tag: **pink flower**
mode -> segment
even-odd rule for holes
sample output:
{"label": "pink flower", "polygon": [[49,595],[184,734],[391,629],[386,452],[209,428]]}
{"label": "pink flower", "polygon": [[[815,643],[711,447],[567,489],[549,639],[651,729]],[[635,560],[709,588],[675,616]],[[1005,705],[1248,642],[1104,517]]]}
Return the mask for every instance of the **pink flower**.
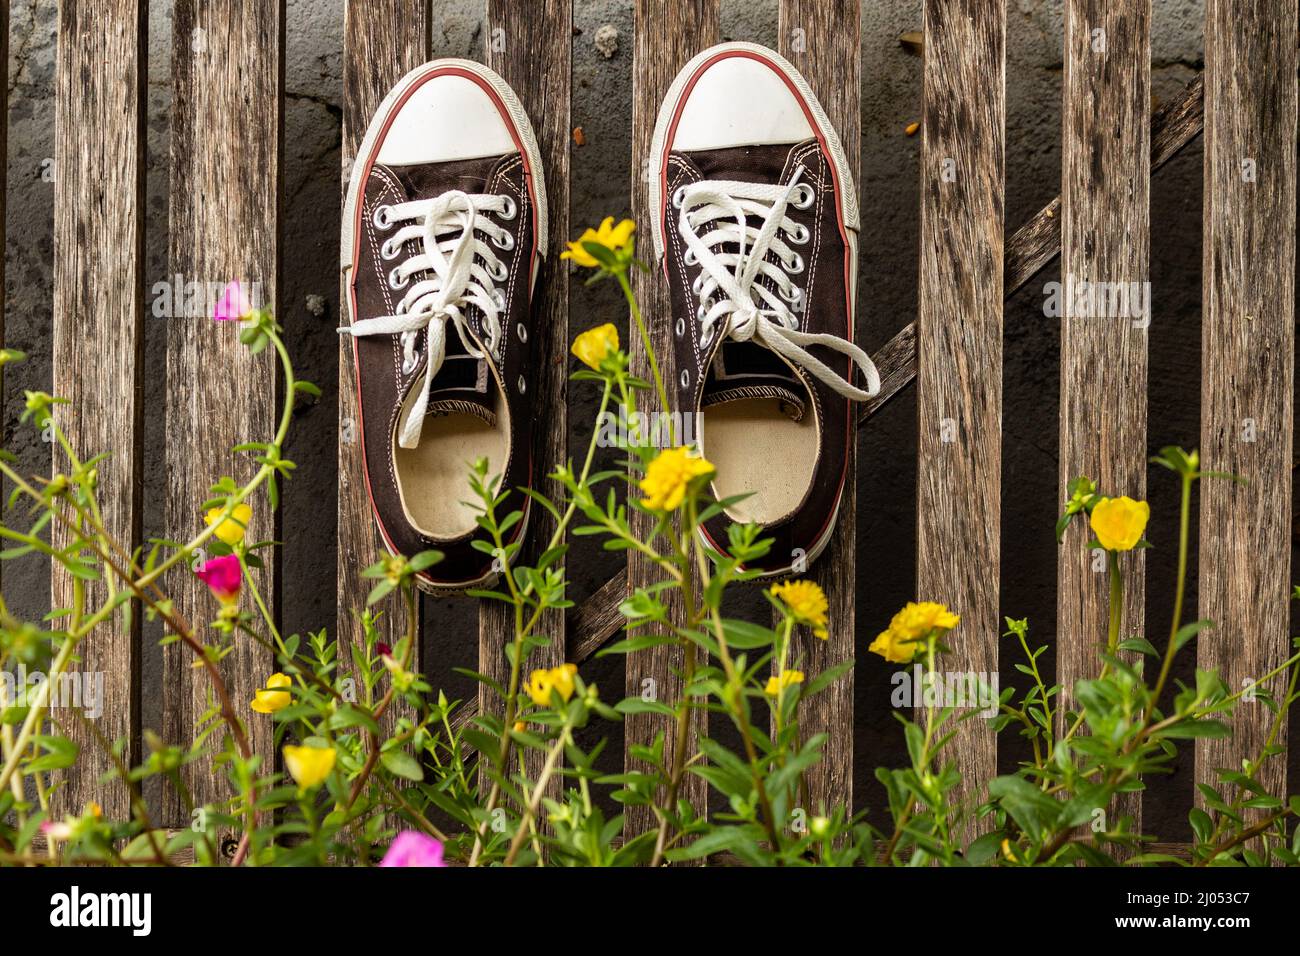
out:
{"label": "pink flower", "polygon": [[379,866],[384,867],[445,867],[443,846],[440,841],[415,831],[401,831],[392,842]]}
{"label": "pink flower", "polygon": [[214,320],[218,321],[235,320],[242,320],[253,310],[253,306],[239,281],[235,280],[227,285],[221,297],[216,304],[213,315]]}
{"label": "pink flower", "polygon": [[242,581],[242,571],[238,557],[232,554],[210,559],[196,573],[197,577],[208,585],[213,594],[223,603],[228,604],[234,603],[238,598]]}

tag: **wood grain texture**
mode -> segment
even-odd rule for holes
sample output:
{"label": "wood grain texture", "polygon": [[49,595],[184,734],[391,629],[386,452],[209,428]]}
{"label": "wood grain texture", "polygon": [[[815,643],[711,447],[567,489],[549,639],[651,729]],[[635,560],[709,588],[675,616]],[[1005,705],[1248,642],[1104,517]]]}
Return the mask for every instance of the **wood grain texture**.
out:
{"label": "wood grain texture", "polygon": [[[1150,236],[1150,0],[1066,0],[1063,100],[1061,310],[1060,490],[1081,474],[1096,480],[1102,494],[1145,500],[1147,455],[1147,341],[1150,312],[1149,258]],[[1087,546],[1093,535],[1084,521],[1074,521],[1058,551],[1057,681],[1062,685],[1059,731],[1066,727],[1065,711],[1076,707],[1072,691],[1076,681],[1097,676],[1109,629],[1109,571]],[[1118,641],[1144,632],[1144,553],[1140,548],[1122,556],[1124,599]],[[1083,286],[1136,292],[1128,300],[1107,298],[1100,309],[1078,302],[1073,292]],[[1116,805],[1120,814],[1133,816],[1140,833],[1141,794],[1126,794]]]}
{"label": "wood grain texture", "polygon": [[[282,147],[283,3],[266,0],[176,0],[174,11],[169,273],[211,289],[237,277],[255,292],[256,304],[275,307],[279,265]],[[232,446],[245,440],[266,441],[275,434],[280,391],[273,353],[252,356],[241,343],[234,323],[214,323],[208,314],[174,316],[168,320],[166,394],[168,476],[165,515],[167,537],[184,541],[203,526],[200,508],[212,483],[223,475],[246,481],[256,468],[247,454],[231,454]],[[163,681],[164,738],[183,744],[193,739],[200,716],[208,709],[209,687],[188,650],[174,643],[165,650]],[[248,702],[272,670],[271,656],[249,641],[240,641],[220,665],[233,701]],[[214,604],[204,585],[184,572],[170,576],[169,587],[178,611],[193,623],[203,641],[214,637],[204,623],[214,618]],[[184,769],[183,778],[197,804],[225,799],[231,791],[223,773],[202,760]],[[276,538],[277,521],[264,494],[257,495],[247,535],[254,541]],[[271,721],[248,721],[252,745],[268,770],[274,765]],[[267,567],[253,572],[264,595],[274,603],[277,578],[273,553],[261,552]],[[191,815],[170,786],[162,823],[187,825]]]}
{"label": "wood grain texture", "polygon": [[[649,206],[648,175],[658,175],[647,166],[654,126],[662,101],[678,71],[697,53],[719,41],[719,0],[635,0],[635,37],[633,58],[632,218],[644,228],[655,213]],[[656,265],[648,274],[633,269],[633,284],[669,394],[669,401],[679,401],[672,335],[671,309],[663,270]],[[627,696],[641,696],[651,680],[657,700],[673,701],[680,695],[683,655],[678,648],[660,647],[632,653],[626,657],[625,684]],[[671,721],[657,714],[628,714],[624,722],[625,764],[630,770],[637,766],[628,749],[634,744],[649,744],[660,731],[666,735],[665,760],[671,765],[674,743]],[[662,573],[629,551],[627,574],[629,591],[658,582]],[[633,327],[629,336],[632,374],[648,381],[652,379],[648,359]],[[646,831],[654,825],[653,815],[648,807],[628,807],[624,832],[629,836]],[[680,792],[699,811],[708,803],[703,779],[687,773]],[[653,526],[644,513],[632,511],[632,532],[644,538]],[[642,258],[652,255],[649,228],[645,228],[639,239]],[[669,611],[680,621],[683,613],[678,593],[673,593]],[[693,734],[706,729],[705,715],[697,710]]]}
{"label": "wood grain texture", "polygon": [[[408,72],[428,60],[430,48],[429,0],[347,0],[344,10],[342,161],[342,194],[345,198],[353,163],[372,116],[391,88]],[[386,555],[371,509],[365,480],[355,368],[350,337],[341,337],[339,351],[338,400],[337,596],[337,634],[340,645],[364,646],[365,634],[359,615],[365,608],[371,584],[360,572]],[[375,623],[378,640],[394,647],[411,624],[403,601],[396,594],[381,604],[382,614]],[[349,321],[347,281],[340,281],[340,310],[344,322]],[[398,700],[383,719],[387,728],[408,709]],[[350,668],[350,654],[340,653],[342,667]],[[417,645],[415,662],[421,661]]]}
{"label": "wood grain texture", "polygon": [[[861,29],[859,0],[781,0],[779,7],[780,50],[806,78],[842,142],[854,185],[858,187],[861,137]],[[823,672],[855,656],[856,468],[857,452],[855,440],[849,446],[845,489],[833,536],[825,552],[810,567],[806,576],[820,584],[828,599],[828,639],[812,637],[806,629],[798,628],[794,653],[802,656],[808,674]],[[829,736],[822,748],[823,758],[807,773],[808,815],[830,815],[837,807],[852,815],[854,714],[852,670],[800,707],[800,730],[805,739],[821,732]],[[849,433],[856,440],[856,428]]]}
{"label": "wood grain texture", "polygon": [[[1205,480],[1200,485],[1199,615],[1216,623],[1197,638],[1199,667],[1217,670],[1232,693],[1282,663],[1289,654],[1290,531],[1293,423],[1297,95],[1296,0],[1207,0],[1206,9],[1202,424],[1202,469],[1231,472],[1246,481]],[[1262,702],[1241,703],[1231,721],[1233,739],[1197,741],[1197,780],[1217,785],[1216,768],[1239,769],[1242,758],[1258,759],[1270,730],[1273,715]],[[1286,781],[1285,759],[1273,759],[1258,776],[1270,793],[1283,794]],[[1266,685],[1276,697],[1286,692],[1283,676]],[[1285,722],[1274,742],[1286,746]]]}
{"label": "wood grain texture", "polygon": [[[516,92],[533,125],[545,171],[549,213],[548,254],[536,287],[531,339],[534,349],[536,374],[530,383],[527,412],[539,426],[533,429],[534,486],[552,500],[560,500],[562,486],[546,477],[567,460],[568,310],[569,271],[558,257],[569,237],[569,179],[572,0],[542,0],[524,5],[510,0],[487,0],[487,62]],[[510,666],[504,650],[515,638],[513,610],[503,602],[485,599],[480,607],[478,670],[508,685]],[[554,667],[566,660],[565,615],[560,610],[546,613],[536,631],[549,637],[551,645],[535,650],[528,660],[528,668]],[[530,508],[528,538],[522,553],[524,561],[536,562],[554,535],[556,520],[541,507]],[[501,708],[500,697],[486,685],[479,684],[479,708]],[[532,774],[539,774],[545,754],[532,749],[524,755]],[[523,506],[516,491],[507,509]]]}
{"label": "wood grain texture", "polygon": [[[999,613],[1002,368],[1005,75],[1005,5],[998,0],[926,0],[921,167],[921,238],[917,336],[918,368],[918,598],[945,603],[963,619],[947,641],[954,651],[941,665],[950,670],[997,673],[1001,620]],[[983,799],[970,782],[987,780],[996,774],[996,741],[986,722],[976,719],[959,724],[950,751],[962,776],[964,797]]]}
{"label": "wood grain texture", "polygon": [[[1004,259],[1004,299],[1008,299],[1057,257],[1060,250],[1060,199],[1059,195],[1018,229],[1007,242]],[[1152,116],[1151,156],[1153,174],[1201,133],[1203,113],[1203,82],[1199,75],[1178,98],[1160,107]],[[914,381],[916,376],[916,324],[910,322],[872,355],[883,381],[880,394],[862,406],[859,427]],[[578,641],[604,644],[623,624],[617,608],[625,596],[626,581],[624,572],[618,572],[570,615],[569,631]]]}
{"label": "wood grain texture", "polygon": [[[56,65],[54,322],[52,347],[53,393],[71,403],[56,407],[56,419],[81,461],[106,452],[113,456],[99,466],[98,497],[106,529],[129,549],[140,539],[141,387],[143,265],[145,42],[147,5],[137,0],[64,0],[59,7],[59,39]],[[120,617],[84,639],[75,672],[103,681],[96,729],[109,741],[128,738],[127,760],[132,763],[138,747],[139,628],[137,619],[127,628]],[[77,813],[93,798],[115,820],[129,816],[129,792],[121,784],[101,785],[99,779],[113,764],[86,727],[64,711],[58,719],[81,748],[81,759],[64,773],[65,787],[56,793],[60,810]],[[73,606],[72,578],[56,569],[52,574],[52,608]],[[108,592],[97,582],[87,587],[87,607],[98,607]],[[71,466],[68,457],[54,445],[54,469],[63,472]],[[55,524],[56,547],[68,543],[70,536]]]}

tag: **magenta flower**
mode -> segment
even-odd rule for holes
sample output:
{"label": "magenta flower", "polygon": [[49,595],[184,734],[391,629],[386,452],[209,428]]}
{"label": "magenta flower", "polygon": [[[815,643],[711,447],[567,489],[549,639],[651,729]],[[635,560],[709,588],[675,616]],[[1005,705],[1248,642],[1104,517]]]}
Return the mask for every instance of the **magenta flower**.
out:
{"label": "magenta flower", "polygon": [[379,866],[384,867],[445,867],[443,846],[440,841],[415,831],[401,831],[392,842]]}
{"label": "magenta flower", "polygon": [[215,321],[240,320],[245,319],[254,308],[240,281],[236,280],[229,283],[215,306],[213,317]]}
{"label": "magenta flower", "polygon": [[231,604],[238,600],[242,579],[242,571],[238,557],[232,554],[210,559],[196,572],[197,577],[208,585],[213,594],[224,604]]}

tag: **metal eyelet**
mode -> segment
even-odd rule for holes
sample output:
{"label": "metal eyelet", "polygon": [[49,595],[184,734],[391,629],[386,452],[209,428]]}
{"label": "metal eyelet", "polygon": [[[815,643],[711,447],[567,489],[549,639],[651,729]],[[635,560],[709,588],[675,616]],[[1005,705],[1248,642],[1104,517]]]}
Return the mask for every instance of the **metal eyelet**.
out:
{"label": "metal eyelet", "polygon": [[697,321],[702,321],[709,310],[713,307],[713,303],[711,299],[708,299],[701,302],[697,309],[696,316]]}
{"label": "metal eyelet", "polygon": [[398,276],[398,269],[393,269],[388,276],[388,282],[389,288],[395,291],[401,290],[407,286],[409,282],[409,277],[402,278]]}
{"label": "metal eyelet", "polygon": [[671,202],[673,206],[680,209],[683,206],[685,198],[685,194],[687,186],[683,185],[674,191]]}
{"label": "metal eyelet", "polygon": [[784,264],[786,271],[791,274],[799,274],[803,272],[804,268],[804,260],[797,252],[792,256],[792,261]]}
{"label": "metal eyelet", "polygon": [[803,209],[809,208],[812,204],[815,198],[815,191],[811,185],[805,183],[801,183],[795,188],[801,198],[796,198],[792,196],[791,202],[796,208]]}
{"label": "metal eyelet", "polygon": [[418,356],[413,355],[408,359],[403,359],[402,372],[404,375],[408,375],[412,373],[418,364]]}
{"label": "metal eyelet", "polygon": [[516,329],[517,339],[522,343],[526,343],[528,339],[528,333],[526,328],[522,323],[518,323]]}
{"label": "metal eyelet", "polygon": [[381,230],[385,231],[393,227],[393,223],[389,216],[392,208],[385,204],[376,207],[372,216],[372,222],[375,227]]}
{"label": "metal eyelet", "polygon": [[497,260],[488,269],[489,274],[495,281],[504,281],[508,276],[508,269],[504,264]]}
{"label": "metal eyelet", "polygon": [[390,240],[383,242],[380,250],[381,258],[387,261],[391,261],[397,258],[400,253],[400,248]]}
{"label": "metal eyelet", "polygon": [[508,232],[503,232],[498,236],[494,236],[492,240],[493,245],[500,249],[508,251],[514,248],[515,241],[512,235]]}
{"label": "metal eyelet", "polygon": [[675,335],[679,338],[684,336],[686,329],[686,324],[684,318],[679,318],[676,323],[675,328]]}
{"label": "metal eyelet", "polygon": [[517,388],[520,394],[526,393],[527,384],[523,375],[521,374],[517,381]]}
{"label": "metal eyelet", "polygon": [[714,329],[711,325],[704,332],[699,343],[701,348],[707,348],[713,340],[714,336]]}
{"label": "metal eyelet", "polygon": [[796,230],[788,233],[790,241],[796,244],[805,244],[809,241],[810,235],[810,231],[802,224],[796,224]]}
{"label": "metal eyelet", "polygon": [[693,250],[692,249],[688,249],[683,256],[683,263],[689,266],[693,266],[697,264],[698,261]]}
{"label": "metal eyelet", "polygon": [[679,378],[682,389],[688,388],[690,384],[690,375],[689,370],[682,370]]}
{"label": "metal eyelet", "polygon": [[508,195],[501,196],[505,203],[505,207],[503,211],[499,213],[500,218],[507,221],[514,219],[518,212],[518,208],[512,197]]}
{"label": "metal eyelet", "polygon": [[492,298],[494,303],[499,310],[504,310],[506,304],[504,294],[498,289],[492,289]]}
{"label": "metal eyelet", "polygon": [[698,296],[702,293],[707,274],[703,272],[701,272],[692,283],[692,293]]}

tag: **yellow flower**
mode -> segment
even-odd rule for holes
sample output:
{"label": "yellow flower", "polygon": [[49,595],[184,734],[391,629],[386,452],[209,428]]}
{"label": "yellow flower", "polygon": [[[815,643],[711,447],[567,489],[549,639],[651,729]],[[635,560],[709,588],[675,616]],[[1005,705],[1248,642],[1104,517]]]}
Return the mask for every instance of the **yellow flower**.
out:
{"label": "yellow flower", "polygon": [[595,370],[599,370],[601,363],[606,356],[618,351],[620,345],[618,332],[614,324],[607,324],[590,329],[577,336],[572,347],[572,353],[585,364]]}
{"label": "yellow flower", "polygon": [[[215,534],[222,541],[232,547],[243,540],[247,526],[252,516],[252,508],[246,503],[240,503],[233,508],[230,515],[218,524]],[[209,510],[204,517],[205,524],[209,526],[216,524],[225,511],[225,507],[217,507]]]}
{"label": "yellow flower", "polygon": [[566,703],[572,696],[575,688],[574,678],[577,672],[576,664],[567,663],[551,670],[552,685],[557,692]]}
{"label": "yellow flower", "polygon": [[318,785],[326,779],[334,767],[337,755],[335,749],[304,746],[286,745],[283,749],[286,768],[302,790]]}
{"label": "yellow flower", "polygon": [[888,629],[877,636],[868,649],[893,663],[907,663],[925,649],[927,640],[933,632],[950,630],[959,624],[961,617],[950,612],[945,605],[932,602],[910,602],[901,610],[895,614]]}
{"label": "yellow flower", "polygon": [[292,685],[292,679],[285,674],[277,672],[269,677],[266,683],[266,689],[258,690],[250,706],[255,712],[263,714],[271,714],[283,709],[291,703],[291,696],[289,692],[277,688],[286,688]]}
{"label": "yellow flower", "polygon": [[575,688],[574,677],[577,672],[576,665],[570,663],[551,669],[537,669],[531,673],[526,690],[535,704],[543,707],[550,706],[552,690],[556,691],[564,702],[571,698]]}
{"label": "yellow flower", "polygon": [[96,819],[102,819],[103,814],[102,807],[95,801],[89,801],[86,806],[86,814]]}
{"label": "yellow flower", "polygon": [[779,676],[775,675],[769,677],[765,690],[766,694],[774,697],[780,695],[783,690],[790,686],[803,683],[805,679],[804,673],[797,670],[784,669]]}
{"label": "yellow flower", "polygon": [[569,259],[581,266],[591,268],[599,268],[601,263],[584,248],[583,243],[596,243],[608,249],[611,253],[618,254],[622,252],[628,247],[635,229],[635,223],[629,219],[624,219],[615,226],[613,217],[606,217],[597,229],[587,229],[576,241],[568,243],[569,249],[561,254],[561,259]]}
{"label": "yellow flower", "polygon": [[787,607],[797,623],[809,625],[816,636],[826,639],[828,635],[827,628],[828,601],[823,591],[816,583],[806,580],[779,583],[770,589],[771,595],[779,600]]}
{"label": "yellow flower", "polygon": [[1090,525],[1101,546],[1109,551],[1125,551],[1133,549],[1141,539],[1150,515],[1148,502],[1134,500],[1126,496],[1116,498],[1102,498],[1094,507],[1090,517]]}
{"label": "yellow flower", "polygon": [[715,467],[702,457],[693,456],[690,449],[683,447],[662,450],[648,467],[645,477],[639,481],[639,488],[649,496],[641,501],[644,506],[652,510],[673,511],[682,504],[690,482],[697,477],[714,474]]}

